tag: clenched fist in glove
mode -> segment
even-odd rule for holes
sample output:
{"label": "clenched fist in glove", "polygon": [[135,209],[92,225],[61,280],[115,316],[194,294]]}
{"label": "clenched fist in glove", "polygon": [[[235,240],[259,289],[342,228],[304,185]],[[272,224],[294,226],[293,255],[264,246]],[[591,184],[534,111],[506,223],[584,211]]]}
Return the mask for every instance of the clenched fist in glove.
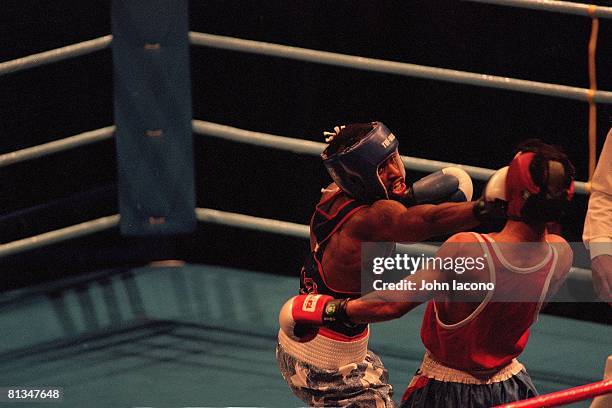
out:
{"label": "clenched fist in glove", "polygon": [[295,341],[304,342],[312,340],[317,334],[320,327],[330,323],[341,321],[348,321],[345,308],[349,299],[335,299],[331,296],[319,294],[308,294],[295,296],[289,299],[282,307],[279,315],[279,323],[281,328],[285,334]]}

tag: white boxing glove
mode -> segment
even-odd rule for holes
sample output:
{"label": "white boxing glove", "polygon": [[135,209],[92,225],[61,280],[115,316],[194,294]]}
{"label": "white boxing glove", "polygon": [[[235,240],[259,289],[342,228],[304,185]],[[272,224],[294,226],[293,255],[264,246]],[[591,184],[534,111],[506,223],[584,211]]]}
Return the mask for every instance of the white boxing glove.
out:
{"label": "white boxing glove", "polygon": [[488,201],[492,202],[496,200],[507,201],[506,196],[506,180],[509,167],[505,166],[494,173],[489,180],[484,190],[483,194],[483,198]]}
{"label": "white boxing glove", "polygon": [[492,176],[491,176],[484,189],[482,195],[474,208],[474,214],[476,218],[482,221],[487,221],[497,219],[503,219],[507,218],[506,181],[508,170],[508,165],[496,171]]}
{"label": "white boxing glove", "polygon": [[[458,181],[458,190],[462,193],[466,200],[456,200],[459,201],[471,201],[473,194],[473,185],[472,180],[469,174],[464,170],[460,168],[456,167],[448,167],[441,170],[445,175],[450,175],[455,177]],[[450,201],[455,201],[454,199]]]}
{"label": "white boxing glove", "polygon": [[417,181],[407,188],[405,195],[399,198],[393,198],[407,206],[419,204],[436,204],[444,202],[460,202],[471,201],[473,193],[473,186],[471,178],[467,172],[462,169],[455,167],[447,167],[426,176]]}

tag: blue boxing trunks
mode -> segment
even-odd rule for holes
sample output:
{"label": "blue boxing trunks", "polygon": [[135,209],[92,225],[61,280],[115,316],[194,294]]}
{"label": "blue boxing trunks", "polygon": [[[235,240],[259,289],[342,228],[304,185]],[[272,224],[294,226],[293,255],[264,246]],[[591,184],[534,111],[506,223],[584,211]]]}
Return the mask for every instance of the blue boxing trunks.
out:
{"label": "blue boxing trunks", "polygon": [[487,408],[493,406],[533,397],[537,395],[536,389],[522,364],[515,360],[492,375],[485,378],[473,376],[469,373],[447,367],[432,359],[427,352],[422,364],[406,390],[402,399],[401,408]]}

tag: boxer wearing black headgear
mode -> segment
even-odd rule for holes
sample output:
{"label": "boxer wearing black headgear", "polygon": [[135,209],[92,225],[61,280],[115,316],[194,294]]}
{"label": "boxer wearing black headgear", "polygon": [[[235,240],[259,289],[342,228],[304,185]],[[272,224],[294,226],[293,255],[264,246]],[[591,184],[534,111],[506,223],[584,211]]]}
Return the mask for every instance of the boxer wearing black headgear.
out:
{"label": "boxer wearing black headgear", "polygon": [[318,330],[300,325],[300,318],[319,309],[329,299],[355,298],[361,296],[361,242],[414,242],[478,225],[474,210],[476,203],[470,202],[414,205],[423,202],[437,202],[471,199],[471,179],[463,170],[450,168],[434,173],[408,187],[405,180],[405,169],[398,152],[398,139],[381,121],[336,127],[334,132],[325,133],[330,146],[322,153],[322,159],[334,182],[325,189],[311,219],[310,228],[310,252],[301,271],[300,288],[301,295],[290,299],[282,309],[279,318],[281,329],[278,336],[277,359],[281,373],[293,392],[309,406],[365,406],[388,407],[393,406],[387,372],[379,358],[367,348],[369,333],[367,325],[331,324]]}

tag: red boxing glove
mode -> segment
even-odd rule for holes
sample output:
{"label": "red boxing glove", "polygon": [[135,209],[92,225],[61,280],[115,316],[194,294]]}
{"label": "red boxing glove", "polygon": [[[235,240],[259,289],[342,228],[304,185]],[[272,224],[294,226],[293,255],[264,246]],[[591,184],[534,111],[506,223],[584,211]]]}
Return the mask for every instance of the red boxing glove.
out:
{"label": "red boxing glove", "polygon": [[284,333],[295,341],[304,342],[312,340],[317,334],[320,326],[340,320],[346,320],[345,309],[345,305],[348,299],[335,299],[331,296],[319,294],[310,294],[306,295],[299,295],[291,298],[282,306],[279,316],[279,324]]}

